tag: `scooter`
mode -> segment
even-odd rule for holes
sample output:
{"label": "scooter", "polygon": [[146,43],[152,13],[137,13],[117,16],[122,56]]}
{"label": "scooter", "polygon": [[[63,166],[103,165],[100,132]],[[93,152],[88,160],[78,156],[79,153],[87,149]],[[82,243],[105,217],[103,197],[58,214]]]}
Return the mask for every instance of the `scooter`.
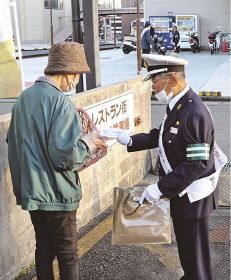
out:
{"label": "scooter", "polygon": [[158,54],[163,55],[165,55],[166,51],[166,47],[165,46],[163,37],[159,34],[157,37],[157,50]]}
{"label": "scooter", "polygon": [[[214,32],[212,32],[212,33],[208,31],[209,49],[211,54],[218,53],[219,53],[220,49],[220,38],[219,33],[222,32],[218,30]],[[219,27],[218,28],[219,30]]]}
{"label": "scooter", "polygon": [[198,36],[195,34],[198,32],[190,32],[192,33],[188,33],[187,36],[189,36],[189,42],[192,52],[195,53],[200,51],[199,40]]}
{"label": "scooter", "polygon": [[103,29],[100,29],[99,32],[99,38],[103,40],[104,40],[104,34]]}
{"label": "scooter", "polygon": [[156,52],[161,55],[165,55],[166,51],[166,47],[165,46],[163,36],[162,38],[161,34],[155,34],[155,35],[152,40],[153,41],[151,51],[151,53],[155,53]]}
{"label": "scooter", "polygon": [[129,54],[130,52],[138,50],[137,49],[136,43],[137,45],[137,43],[135,39],[134,40],[130,39],[126,39],[125,41],[124,39],[122,46],[122,50],[124,54]]}

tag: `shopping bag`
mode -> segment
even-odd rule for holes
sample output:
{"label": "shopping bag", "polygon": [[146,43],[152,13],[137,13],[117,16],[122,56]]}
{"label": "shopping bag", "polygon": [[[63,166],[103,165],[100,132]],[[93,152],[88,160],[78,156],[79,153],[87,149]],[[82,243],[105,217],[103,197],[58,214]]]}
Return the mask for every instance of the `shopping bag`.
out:
{"label": "shopping bag", "polygon": [[164,198],[157,201],[152,204],[146,201],[141,206],[139,203],[139,199],[145,187],[134,187],[132,188],[114,188],[113,220],[112,239],[112,244],[115,245],[140,244],[158,244],[171,243],[171,233],[170,210],[170,203],[168,199]]}

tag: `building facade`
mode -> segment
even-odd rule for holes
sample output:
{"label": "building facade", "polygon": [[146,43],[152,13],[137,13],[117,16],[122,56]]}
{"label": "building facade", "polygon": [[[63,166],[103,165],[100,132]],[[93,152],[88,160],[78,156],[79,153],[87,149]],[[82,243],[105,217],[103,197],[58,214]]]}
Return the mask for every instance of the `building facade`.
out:
{"label": "building facade", "polygon": [[154,0],[144,0],[144,14],[145,20],[149,20],[150,16],[168,16],[170,13],[172,16],[179,15],[197,15],[199,19],[199,26],[200,42],[202,47],[204,48],[208,46],[208,31],[212,32],[217,30],[218,26],[222,33],[230,33],[230,0],[218,0],[220,1],[212,0]]}
{"label": "building facade", "polygon": [[[98,3],[99,9],[112,9],[115,5],[115,9],[126,8],[133,8],[137,6],[137,0],[98,0]],[[139,4],[142,9],[144,2],[144,0],[139,0]]]}
{"label": "building facade", "polygon": [[16,0],[19,28],[21,40],[21,45],[42,44],[50,44],[51,40],[51,22],[53,26],[53,35],[54,43],[63,41],[72,33],[72,28],[71,1],[57,0],[38,0],[31,2],[31,0]]}
{"label": "building facade", "polygon": [[[16,0],[20,35],[22,45],[33,45],[35,44],[50,45],[51,39],[51,23],[53,26],[53,39],[54,43],[63,41],[69,37],[72,33],[72,19],[71,0],[37,0],[32,2],[31,0]],[[116,15],[115,21],[116,33],[123,35],[130,35],[131,22],[136,19],[136,10],[137,0],[98,0],[99,14],[99,23],[102,18],[110,18],[112,23],[110,29],[113,35],[114,25],[113,21],[114,19],[114,10]],[[139,0],[142,14],[143,12],[143,0]],[[81,11],[82,9],[82,0],[79,0]]]}

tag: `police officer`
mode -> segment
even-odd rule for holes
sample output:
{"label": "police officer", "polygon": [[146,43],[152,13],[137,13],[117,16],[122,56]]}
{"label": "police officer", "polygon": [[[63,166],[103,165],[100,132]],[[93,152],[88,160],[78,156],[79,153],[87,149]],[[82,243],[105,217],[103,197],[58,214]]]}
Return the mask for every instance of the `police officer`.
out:
{"label": "police officer", "polygon": [[174,53],[179,53],[180,51],[180,35],[178,29],[177,31],[177,26],[174,22],[172,25],[173,36],[172,39],[173,49]]}
{"label": "police officer", "polygon": [[155,28],[153,24],[151,24],[150,27],[151,44],[150,46],[151,50],[150,48],[150,53],[154,53],[155,51],[158,52],[158,45],[157,47],[158,39],[158,34],[155,33]]}
{"label": "police officer", "polygon": [[162,195],[170,199],[170,208],[181,265],[185,274],[180,280],[211,280],[212,276],[210,259],[209,236],[209,217],[212,211],[217,207],[218,196],[218,191],[216,187],[219,171],[216,171],[214,157],[214,127],[210,113],[199,97],[186,83],[184,68],[188,61],[175,57],[147,54],[142,56],[148,66],[149,74],[145,80],[151,79],[152,83],[152,88],[157,99],[168,103],[165,117],[160,127],[152,129],[149,133],[141,133],[131,136],[127,135],[124,131],[118,130],[117,139],[121,144],[127,145],[128,152],[133,152],[147,149],[158,148],[158,153],[160,158],[159,179],[158,183],[147,186],[144,191],[140,199],[141,205],[145,199],[150,202],[160,199]]}
{"label": "police officer", "polygon": [[150,22],[148,21],[146,21],[144,27],[143,31],[142,29],[141,38],[141,43],[142,53],[145,54],[149,54],[151,49],[150,47],[152,43],[152,38],[150,32]]}

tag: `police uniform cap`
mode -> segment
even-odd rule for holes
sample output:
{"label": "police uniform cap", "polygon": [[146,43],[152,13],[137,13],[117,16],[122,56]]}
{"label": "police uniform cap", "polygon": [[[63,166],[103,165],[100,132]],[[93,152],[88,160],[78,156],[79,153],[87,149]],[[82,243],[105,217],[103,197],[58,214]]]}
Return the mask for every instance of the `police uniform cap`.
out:
{"label": "police uniform cap", "polygon": [[150,26],[150,21],[146,21],[144,26],[145,28]]}
{"label": "police uniform cap", "polygon": [[185,60],[181,58],[171,56],[167,56],[150,54],[143,54],[142,57],[144,61],[144,65],[147,67],[148,73],[144,80],[146,81],[150,79],[150,78],[165,72],[167,73],[172,72],[183,72],[184,70],[184,66],[188,64],[188,61]]}

